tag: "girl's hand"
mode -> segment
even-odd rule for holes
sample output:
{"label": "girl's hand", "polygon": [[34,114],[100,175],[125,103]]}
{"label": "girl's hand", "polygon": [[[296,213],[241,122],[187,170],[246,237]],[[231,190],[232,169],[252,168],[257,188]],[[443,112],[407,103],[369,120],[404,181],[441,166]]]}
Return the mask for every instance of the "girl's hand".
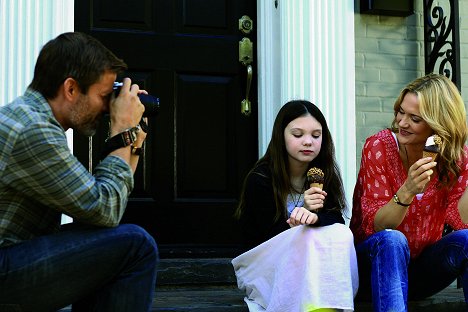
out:
{"label": "girl's hand", "polygon": [[289,218],[286,222],[292,227],[299,225],[308,225],[316,223],[318,219],[318,216],[314,213],[310,211],[303,207],[296,207],[292,212],[290,217]]}
{"label": "girl's hand", "polygon": [[304,207],[308,210],[313,212],[317,211],[323,207],[324,202],[326,195],[327,197],[327,193],[321,189],[317,187],[312,187],[310,188],[304,192]]}

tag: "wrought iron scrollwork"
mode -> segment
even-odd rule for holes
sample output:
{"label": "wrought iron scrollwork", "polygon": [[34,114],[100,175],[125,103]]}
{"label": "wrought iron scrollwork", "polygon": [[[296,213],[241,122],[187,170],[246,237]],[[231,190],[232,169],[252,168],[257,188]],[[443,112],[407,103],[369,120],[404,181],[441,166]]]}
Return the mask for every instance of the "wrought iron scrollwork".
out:
{"label": "wrought iron scrollwork", "polygon": [[[437,1],[437,5],[434,4],[434,0],[424,0],[424,15],[425,19],[424,28],[425,69],[426,74],[433,72],[443,74],[452,80],[460,90],[460,81],[459,24],[458,18],[459,14],[458,4],[458,0],[446,0],[447,6],[441,6],[441,0]],[[445,16],[444,8],[449,8],[449,14]]]}

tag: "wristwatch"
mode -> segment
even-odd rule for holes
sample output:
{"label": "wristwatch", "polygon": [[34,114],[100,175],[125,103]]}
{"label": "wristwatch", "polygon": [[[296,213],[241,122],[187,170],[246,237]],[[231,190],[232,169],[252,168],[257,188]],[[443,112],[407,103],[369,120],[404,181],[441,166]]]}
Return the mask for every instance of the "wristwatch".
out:
{"label": "wristwatch", "polygon": [[137,138],[137,134],[141,129],[140,125],[134,126],[136,127],[129,128],[118,134],[110,138],[106,139],[101,159],[105,158],[108,154],[117,149],[131,145],[135,142]]}
{"label": "wristwatch", "polygon": [[144,149],[142,145],[142,147],[137,147],[132,144],[131,147],[131,153],[135,155],[139,155],[138,156],[143,154],[144,153]]}
{"label": "wristwatch", "polygon": [[397,194],[395,193],[393,197],[393,201],[397,204],[404,207],[407,207],[411,205],[411,201],[409,204],[405,204],[401,202]]}

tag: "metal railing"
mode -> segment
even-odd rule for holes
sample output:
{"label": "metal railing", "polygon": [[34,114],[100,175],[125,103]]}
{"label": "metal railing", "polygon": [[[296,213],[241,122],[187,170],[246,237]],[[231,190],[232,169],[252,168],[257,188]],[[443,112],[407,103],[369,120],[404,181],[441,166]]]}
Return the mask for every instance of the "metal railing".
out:
{"label": "metal railing", "polygon": [[426,74],[433,72],[443,74],[454,82],[461,91],[460,56],[459,21],[459,0],[438,0],[436,4],[434,0],[424,0],[424,38],[425,60],[425,70]]}

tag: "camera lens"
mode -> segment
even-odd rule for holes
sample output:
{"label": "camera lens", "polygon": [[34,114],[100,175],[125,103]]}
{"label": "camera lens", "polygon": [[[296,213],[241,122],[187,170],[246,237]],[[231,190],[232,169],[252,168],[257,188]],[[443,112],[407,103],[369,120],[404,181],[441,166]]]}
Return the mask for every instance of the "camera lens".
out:
{"label": "camera lens", "polygon": [[[140,100],[140,102],[144,105],[145,109],[145,111],[143,115],[143,117],[149,117],[158,115],[160,104],[159,98],[148,94],[139,94],[138,96]],[[113,87],[116,98],[117,97],[123,84],[122,82],[114,82],[114,87]]]}
{"label": "camera lens", "polygon": [[160,105],[159,99],[160,98],[145,94],[138,94],[139,98],[141,102],[145,107],[145,110],[143,116],[146,117],[155,116],[158,114]]}

